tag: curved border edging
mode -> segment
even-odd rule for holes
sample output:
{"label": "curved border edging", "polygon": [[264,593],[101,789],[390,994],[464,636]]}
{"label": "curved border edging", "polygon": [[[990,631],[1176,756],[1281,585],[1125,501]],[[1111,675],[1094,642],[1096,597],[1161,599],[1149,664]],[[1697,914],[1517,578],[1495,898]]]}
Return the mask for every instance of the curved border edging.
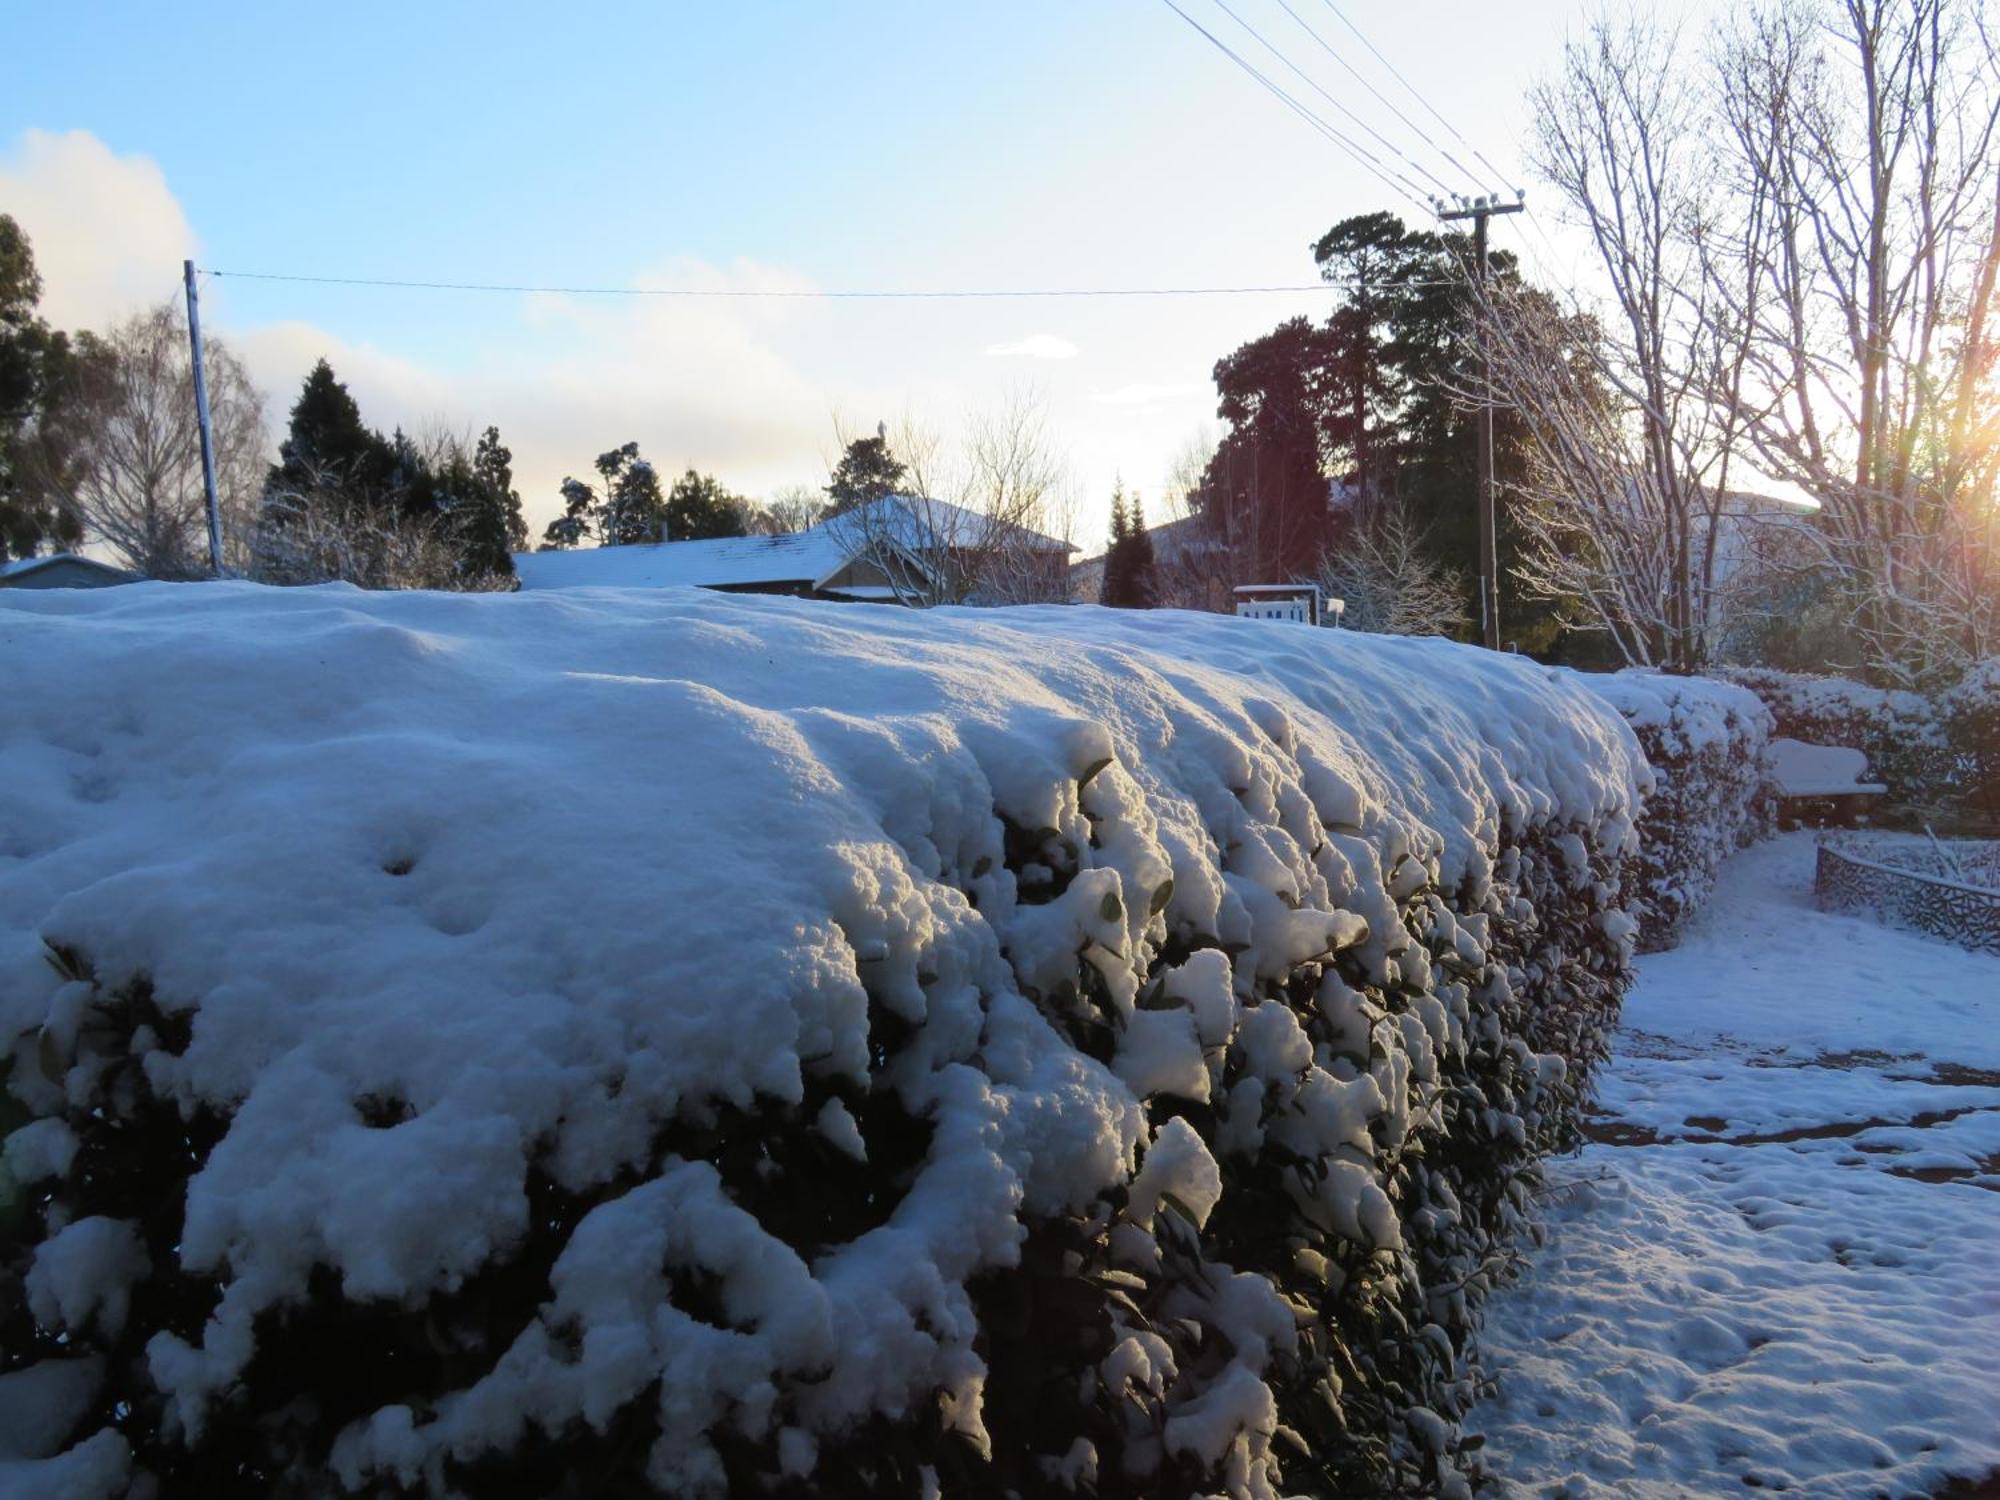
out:
{"label": "curved border edging", "polygon": [[2000,954],[2000,892],[1873,861],[1823,842],[1818,845],[1814,885],[1816,902],[1820,910],[1874,915],[1886,923],[1944,939],[1972,951]]}

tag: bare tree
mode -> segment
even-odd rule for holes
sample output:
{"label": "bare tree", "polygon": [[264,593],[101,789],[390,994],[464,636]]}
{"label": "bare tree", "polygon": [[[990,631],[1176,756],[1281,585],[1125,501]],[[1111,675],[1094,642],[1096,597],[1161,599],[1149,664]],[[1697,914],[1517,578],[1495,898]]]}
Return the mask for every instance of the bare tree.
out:
{"label": "bare tree", "polygon": [[1050,434],[1045,397],[1032,390],[1019,390],[994,407],[972,413],[959,440],[951,441],[937,428],[906,415],[889,434],[890,447],[904,467],[907,493],[859,506],[831,523],[853,526],[863,539],[864,556],[899,602],[920,606],[969,602],[1003,604],[1068,600],[1074,502],[1065,464]]}
{"label": "bare tree", "polygon": [[1847,580],[1857,604],[1856,624],[1882,677],[1912,683],[1947,674],[1996,648],[1996,466],[2000,466],[2000,390],[1996,390],[1995,280],[2000,268],[2000,58],[1985,10],[1965,0],[1799,0],[1758,11],[1720,49],[1725,120],[1743,194],[1760,212],[1743,217],[1737,247],[1758,277],[1731,312],[1747,333],[1748,380],[1736,408],[1760,464],[1817,497],[1831,562]]}
{"label": "bare tree", "polygon": [[1342,627],[1373,633],[1431,636],[1462,635],[1469,627],[1463,576],[1436,561],[1425,549],[1425,536],[1397,510],[1385,508],[1349,537],[1325,560],[1318,581],[1328,597],[1343,600],[1344,611],[1338,618]]}
{"label": "bare tree", "polygon": [[413,517],[361,494],[342,475],[309,471],[302,483],[271,487],[265,494],[254,535],[250,572],[260,582],[291,586],[343,580],[368,589],[504,590],[513,587],[512,580],[498,575],[468,580],[462,569],[459,551],[444,533],[442,522]]}
{"label": "bare tree", "polygon": [[1678,30],[1635,15],[1622,22],[1601,21],[1581,40],[1567,45],[1559,74],[1533,91],[1535,167],[1561,193],[1570,219],[1589,237],[1601,294],[1594,305],[1559,306],[1542,292],[1490,281],[1477,302],[1488,359],[1487,385],[1476,395],[1518,413],[1530,438],[1526,470],[1508,500],[1524,541],[1518,576],[1537,594],[1580,601],[1587,624],[1607,633],[1626,661],[1692,671],[1706,659],[1716,624],[1716,544],[1739,433],[1744,344],[1739,324],[1720,314],[1725,292],[1734,304],[1755,304],[1750,272],[1713,252],[1726,205],[1715,188],[1717,157],[1705,128],[1708,100],[1689,72]]}
{"label": "bare tree", "polygon": [[780,488],[754,507],[750,516],[746,517],[746,533],[757,535],[784,535],[803,531],[820,519],[827,509],[827,498],[823,490],[805,485],[789,485]]}
{"label": "bare tree", "polygon": [[[127,319],[102,336],[85,334],[79,342],[75,398],[64,410],[83,463],[68,488],[67,501],[89,537],[107,544],[125,565],[152,578],[191,578],[208,573],[206,504],[187,330],[171,301]],[[247,564],[266,452],[261,397],[235,354],[220,340],[210,336],[204,350],[226,568],[238,572]]]}

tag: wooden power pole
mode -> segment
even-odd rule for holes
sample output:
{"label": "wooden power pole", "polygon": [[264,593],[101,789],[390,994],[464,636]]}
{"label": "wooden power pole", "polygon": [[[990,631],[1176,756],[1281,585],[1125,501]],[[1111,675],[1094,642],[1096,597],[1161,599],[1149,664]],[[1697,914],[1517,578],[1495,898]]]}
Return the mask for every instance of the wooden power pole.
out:
{"label": "wooden power pole", "polygon": [[196,268],[191,260],[184,260],[184,276],[192,357],[192,370],[204,484],[211,573],[218,578],[223,574],[222,542],[209,403],[206,386],[202,339],[199,320]]}
{"label": "wooden power pole", "polygon": [[[1493,408],[1490,401],[1482,401],[1478,415],[1476,441],[1480,567],[1480,607],[1482,638],[1486,648],[1497,650],[1500,646]],[[1503,203],[1491,196],[1477,198],[1463,208],[1438,211],[1443,221],[1473,219],[1475,251],[1474,276],[1482,288],[1488,275],[1488,220],[1492,215],[1522,212],[1524,202]],[[1486,377],[1484,339],[1482,334],[1480,349],[1482,384]]]}

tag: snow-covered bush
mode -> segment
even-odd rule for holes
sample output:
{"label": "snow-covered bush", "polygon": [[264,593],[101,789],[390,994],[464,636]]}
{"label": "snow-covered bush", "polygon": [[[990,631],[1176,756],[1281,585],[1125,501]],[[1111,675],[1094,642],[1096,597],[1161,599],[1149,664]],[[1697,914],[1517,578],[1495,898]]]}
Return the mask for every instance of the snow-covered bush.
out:
{"label": "snow-covered bush", "polygon": [[1958,683],[1939,696],[1938,705],[1947,739],[1955,756],[1961,801],[1991,821],[2000,823],[2000,657],[1988,657],[1975,664]]}
{"label": "snow-covered bush", "polygon": [[166,1494],[1175,1494],[1452,1489],[1455,1420],[1476,1394],[1475,1310],[1524,1231],[1537,1154],[1566,1142],[1626,976],[1632,924],[1618,906],[1643,763],[1625,723],[1569,675],[1443,642],[1357,637],[1208,616],[1071,609],[912,613],[678,592],[457,597],[207,585],[0,596],[0,1002],[11,1131],[0,1242],[0,1400],[10,1479],[112,1495],[132,1476]]}
{"label": "snow-covered bush", "polygon": [[1957,786],[1955,759],[1937,703],[1916,691],[1881,689],[1845,678],[1786,672],[1756,667],[1721,667],[1713,675],[1753,691],[1773,714],[1775,735],[1815,744],[1847,746],[1866,755],[1872,775],[1886,786],[1892,801],[1913,806],[1932,806],[1952,800]]}
{"label": "snow-covered bush", "polygon": [[1772,715],[1752,691],[1726,682],[1640,670],[1588,675],[1582,680],[1627,718],[1654,773],[1639,823],[1639,854],[1626,905],[1639,922],[1638,947],[1643,953],[1674,947],[1685,922],[1707,901],[1722,862],[1729,855],[1772,830],[1776,803],[1766,754],[1773,727]]}

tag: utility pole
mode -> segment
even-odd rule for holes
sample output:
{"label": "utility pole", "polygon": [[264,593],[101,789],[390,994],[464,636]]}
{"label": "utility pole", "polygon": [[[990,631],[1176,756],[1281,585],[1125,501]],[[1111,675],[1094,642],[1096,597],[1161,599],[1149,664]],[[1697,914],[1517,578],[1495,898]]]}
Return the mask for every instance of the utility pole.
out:
{"label": "utility pole", "polygon": [[[1483,645],[1497,651],[1500,645],[1498,581],[1497,572],[1497,513],[1494,466],[1494,419],[1491,401],[1482,401],[1478,416],[1476,443],[1480,561],[1480,610]],[[1447,210],[1438,204],[1439,218],[1447,221],[1471,218],[1474,222],[1475,280],[1483,288],[1487,278],[1488,219],[1493,215],[1522,212],[1525,202],[1500,203],[1495,196],[1484,196],[1459,209]],[[1487,374],[1484,335],[1480,341],[1481,379],[1484,384]]]}
{"label": "utility pole", "polygon": [[221,577],[223,571],[221,530],[212,438],[210,411],[206,387],[202,340],[199,318],[196,270],[191,259],[184,261],[184,275],[192,356],[192,367],[204,482],[211,571],[214,576]]}

